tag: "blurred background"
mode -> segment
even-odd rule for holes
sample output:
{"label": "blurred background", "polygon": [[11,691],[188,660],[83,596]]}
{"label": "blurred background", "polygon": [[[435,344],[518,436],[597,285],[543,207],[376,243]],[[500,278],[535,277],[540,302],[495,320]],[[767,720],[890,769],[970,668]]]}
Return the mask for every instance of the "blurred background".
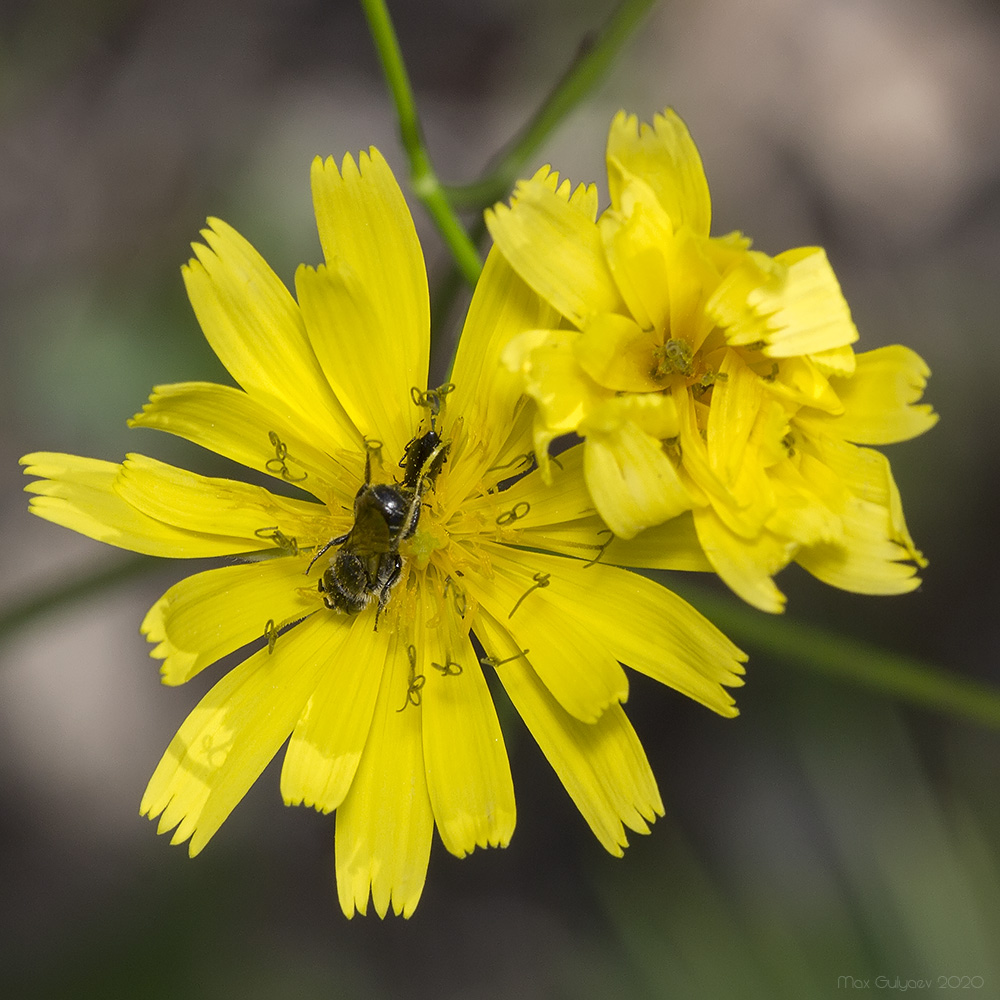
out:
{"label": "blurred background", "polygon": [[[203,854],[192,862],[137,815],[140,795],[162,751],[190,708],[222,672],[216,667],[180,690],[163,688],[137,627],[149,605],[191,565],[167,564],[6,631],[0,651],[0,978],[8,997],[415,997],[419,998],[822,997],[852,989],[877,993],[914,979],[1000,998],[1000,734],[788,667],[754,647],[738,721],[726,721],[634,674],[628,709],[660,783],[667,814],[619,860],[605,855],[516,718],[507,731],[520,815],[512,846],[456,860],[435,842],[424,896],[413,920],[342,917],[333,882],[333,818],[281,806],[276,767],[268,770]],[[210,472],[210,460],[191,446],[124,425],[159,382],[226,378],[201,338],[178,273],[207,214],[221,216],[245,234],[289,283],[297,263],[320,260],[307,182],[311,157],[379,146],[402,180],[406,169],[389,102],[359,8],[347,0],[20,0],[0,11],[0,461],[1,600],[7,609],[125,557],[28,515],[17,458],[30,450],[62,450],[115,460],[131,449]],[[550,161],[575,181],[604,181],[603,145],[609,120],[621,106],[647,119],[670,103],[686,120],[706,162],[718,234],[739,227],[768,253],[815,242],[827,247],[862,333],[861,350],[900,341],[920,351],[934,371],[927,396],[943,417],[927,437],[888,449],[914,537],[932,562],[919,592],[898,598],[861,598],[822,587],[794,566],[780,577],[793,618],[921,659],[963,676],[1000,683],[997,603],[1000,316],[1000,8],[988,0],[678,0],[657,6],[593,96],[575,111],[526,170]],[[445,181],[473,181],[528,116],[612,8],[611,0],[390,1],[434,160]],[[448,270],[439,239],[411,198],[434,286]]]}

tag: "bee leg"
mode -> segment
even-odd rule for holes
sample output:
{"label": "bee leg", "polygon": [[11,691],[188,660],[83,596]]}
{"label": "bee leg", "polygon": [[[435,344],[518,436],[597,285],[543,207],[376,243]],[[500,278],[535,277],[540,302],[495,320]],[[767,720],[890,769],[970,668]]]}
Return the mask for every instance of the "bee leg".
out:
{"label": "bee leg", "polygon": [[342,544],[348,539],[350,532],[349,533],[331,539],[320,548],[313,557],[304,573],[308,574],[315,562],[327,551],[333,546]]}

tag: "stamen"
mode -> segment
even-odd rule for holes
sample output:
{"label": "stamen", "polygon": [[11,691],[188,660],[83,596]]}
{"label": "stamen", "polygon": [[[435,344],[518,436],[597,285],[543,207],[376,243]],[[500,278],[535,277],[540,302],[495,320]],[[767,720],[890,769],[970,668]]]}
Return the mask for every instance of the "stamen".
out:
{"label": "stamen", "polygon": [[396,711],[401,712],[411,704],[418,708],[423,700],[421,691],[426,682],[425,675],[416,673],[416,650],[414,644],[409,644],[407,648],[407,654],[409,661],[409,677],[406,700],[401,708]]}
{"label": "stamen", "polygon": [[507,463],[491,467],[486,470],[488,472],[499,471],[520,465],[526,466],[523,470],[516,470],[519,472],[526,472],[535,467],[535,457],[533,452],[529,451],[517,456]]}
{"label": "stamen", "polygon": [[535,590],[544,588],[550,586],[550,578],[551,574],[548,573],[536,572],[533,577],[534,582],[517,601],[511,611],[509,612],[508,619],[510,619],[526,598]]}
{"label": "stamen", "polygon": [[495,522],[499,526],[507,526],[524,517],[530,512],[530,503],[527,501],[520,501],[509,510],[498,515]]}
{"label": "stamen", "polygon": [[590,561],[585,564],[583,568],[588,568],[594,565],[598,562],[614,539],[614,534],[609,528],[604,528],[598,530],[597,534],[608,534],[607,540],[601,544],[596,555]]}
{"label": "stamen", "polygon": [[417,386],[411,387],[411,398],[416,406],[430,410],[432,419],[438,416],[444,405],[445,397],[455,389],[455,383],[445,383],[435,389],[429,389],[423,392]]}
{"label": "stamen", "polygon": [[441,672],[442,676],[459,676],[463,671],[462,665],[454,661],[449,657],[444,665],[432,661],[431,666]]}
{"label": "stamen", "polygon": [[287,460],[296,461],[289,455],[287,445],[274,430],[268,432],[269,441],[275,450],[275,458],[269,459],[265,464],[265,469],[272,474],[279,475],[286,481],[291,483],[300,482],[307,478],[308,474],[305,470],[301,476],[293,476],[288,467]]}
{"label": "stamen", "polygon": [[467,610],[467,600],[465,592],[455,583],[453,577],[449,575],[446,579],[443,590],[443,597],[447,597],[449,590],[452,594],[453,608],[460,618],[464,618]]}
{"label": "stamen", "polygon": [[525,649],[504,659],[498,660],[489,656],[480,659],[480,663],[485,666],[488,666],[494,669],[505,664],[513,661],[522,657],[526,657],[531,650]]}
{"label": "stamen", "polygon": [[276,625],[274,619],[268,619],[264,628],[264,636],[267,640],[268,655],[273,653],[279,633],[279,630]]}
{"label": "stamen", "polygon": [[288,555],[294,556],[299,554],[299,548],[296,536],[288,537],[276,526],[257,529],[253,534],[262,540],[273,541],[278,548]]}

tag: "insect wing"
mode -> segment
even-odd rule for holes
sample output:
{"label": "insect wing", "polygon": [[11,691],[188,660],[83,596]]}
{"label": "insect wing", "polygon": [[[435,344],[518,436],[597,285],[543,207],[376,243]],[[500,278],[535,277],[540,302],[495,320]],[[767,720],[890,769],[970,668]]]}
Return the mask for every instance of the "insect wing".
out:
{"label": "insect wing", "polygon": [[355,522],[347,541],[347,546],[362,558],[381,555],[391,551],[392,543],[389,526],[382,512],[376,506],[360,505],[357,513]]}

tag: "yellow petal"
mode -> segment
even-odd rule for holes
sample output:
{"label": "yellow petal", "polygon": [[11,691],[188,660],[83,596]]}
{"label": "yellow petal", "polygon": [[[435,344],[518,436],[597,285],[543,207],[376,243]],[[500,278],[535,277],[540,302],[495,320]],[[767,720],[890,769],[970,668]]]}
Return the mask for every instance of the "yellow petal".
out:
{"label": "yellow petal", "polygon": [[609,433],[589,432],[585,441],[584,464],[587,484],[596,507],[613,532],[624,539],[633,537],[641,530],[669,519],[691,508],[693,500],[680,478],[672,461],[663,451],[661,443],[631,422],[627,422]]}
{"label": "yellow petal", "polygon": [[612,854],[620,857],[628,843],[624,827],[643,833],[648,832],[648,824],[664,811],[656,784],[640,742],[619,705],[611,705],[593,724],[585,724],[565,711],[531,668],[505,626],[493,616],[481,613],[475,629],[518,713],[598,840]]}
{"label": "yellow petal", "polygon": [[663,332],[669,325],[670,307],[671,264],[675,256],[674,237],[670,219],[659,205],[651,188],[639,178],[633,178],[629,182],[620,202],[620,211],[605,213],[598,222],[609,266],[630,313],[641,328],[658,333],[658,342],[662,342]]}
{"label": "yellow petal", "polygon": [[672,221],[675,230],[685,225],[698,235],[707,236],[710,230],[711,212],[709,189],[700,157],[685,125],[671,108],[654,117],[652,127],[646,123],[639,124],[637,118],[620,111],[612,121],[607,146],[608,174],[612,205],[617,207],[621,204],[622,190],[632,175],[640,177],[653,188],[660,204]]}
{"label": "yellow petal", "polygon": [[[906,526],[897,489],[887,459],[880,452],[821,437],[809,443],[821,461],[810,465],[803,462],[802,469],[808,480],[817,480],[817,490],[828,499],[841,519],[844,533],[843,544],[818,545],[800,551],[795,560],[822,581],[852,592],[870,594],[893,594],[909,592],[920,584],[916,566],[926,566],[926,561],[916,548]],[[841,486],[841,493],[822,492],[825,476],[832,476]]]}
{"label": "yellow petal", "polygon": [[367,440],[381,440],[389,456],[402,456],[404,447],[414,434],[419,420],[418,410],[409,402],[411,387],[426,385],[426,369],[416,378],[405,357],[408,339],[403,330],[395,324],[385,325],[365,287],[346,262],[336,261],[315,269],[302,265],[296,271],[296,290],[310,339],[326,376],[355,425]]}
{"label": "yellow petal", "polygon": [[[371,607],[352,619],[346,617],[337,635],[338,643],[324,651],[328,664],[295,727],[284,760],[281,776],[281,792],[287,805],[304,804],[325,813],[337,808],[345,798],[356,773],[369,732],[380,683],[390,649],[390,631],[374,631],[375,608]],[[325,609],[320,614],[336,614]]]}
{"label": "yellow petal", "polygon": [[133,454],[127,457],[113,485],[115,492],[125,501],[143,514],[194,532],[236,535],[245,538],[243,551],[253,551],[277,545],[276,529],[287,539],[312,544],[318,537],[329,536],[330,518],[325,505],[278,496],[260,487],[232,480],[200,476],[141,455]]}
{"label": "yellow petal", "polygon": [[588,412],[614,395],[613,391],[598,385],[582,370],[574,355],[574,344],[580,335],[574,330],[529,330],[512,340],[502,355],[503,365],[522,376],[524,391],[535,399],[543,426],[555,435],[575,431]]}
{"label": "yellow petal", "polygon": [[555,630],[552,624],[561,620],[561,604],[552,597],[581,565],[575,561],[491,544],[487,547],[493,573],[491,578],[468,572],[464,578],[471,595],[496,619],[503,622],[524,648],[529,648],[531,663],[541,679],[564,708],[583,722],[593,722],[612,704],[627,699],[628,683],[623,670],[603,642],[595,640],[586,627]]}
{"label": "yellow petal", "polygon": [[299,309],[287,289],[253,247],[231,227],[217,219],[209,219],[210,228],[201,232],[208,245],[192,244],[196,257],[181,269],[191,303],[208,342],[239,385],[271,408],[309,426],[319,425],[325,428],[325,436],[343,446],[356,442],[357,434],[324,378],[305,331]]}
{"label": "yellow petal", "polygon": [[819,367],[808,357],[783,358],[780,363],[775,363],[777,369],[773,376],[764,379],[764,386],[768,392],[787,402],[793,407],[807,407],[831,414],[841,413],[844,407],[840,399]]}
{"label": "yellow petal", "polygon": [[893,345],[858,354],[855,374],[851,378],[834,380],[833,385],[844,406],[844,415],[824,421],[823,430],[859,444],[886,444],[910,439],[930,429],[938,421],[938,416],[928,404],[914,405],[922,396],[930,372],[922,358],[913,351],[901,345]]}
{"label": "yellow petal", "polygon": [[718,575],[741,599],[763,611],[777,613],[783,611],[786,599],[771,578],[795,557],[797,546],[792,540],[780,538],[762,530],[755,538],[744,538],[731,531],[712,508],[699,508],[694,511],[694,521],[698,536],[707,558]]}
{"label": "yellow petal", "polygon": [[487,225],[498,248],[521,278],[556,309],[579,326],[588,317],[607,312],[622,312],[625,308],[606,261],[601,238],[591,206],[597,200],[584,194],[570,199],[568,183],[556,190],[558,175],[540,172],[532,180],[519,182],[510,208],[499,203],[485,213]]}
{"label": "yellow petal", "polygon": [[725,331],[727,342],[735,347],[761,344],[765,356],[778,358],[829,351],[852,343],[859,337],[836,278],[822,248],[808,247],[787,251],[772,259],[758,252],[747,252],[725,277],[706,306],[707,311]]}
{"label": "yellow petal", "polygon": [[302,561],[279,558],[213,569],[187,577],[169,589],[146,615],[140,629],[149,642],[157,644],[151,655],[162,660],[161,679],[168,685],[182,684],[212,663],[265,634],[270,620],[277,628],[306,617],[318,608],[318,600],[307,592]]}
{"label": "yellow petal", "polygon": [[826,376],[834,375],[844,377],[852,375],[856,367],[856,357],[853,348],[848,345],[820,352],[810,354],[809,359]]}
{"label": "yellow petal", "polygon": [[[550,604],[549,622],[561,622],[560,635],[579,632],[601,645],[623,664],[646,674],[725,716],[737,715],[731,695],[723,687],[742,685],[744,654],[698,612],[671,591],[635,573],[600,563],[590,565],[532,552],[530,563],[551,575],[551,584],[545,591]],[[522,634],[517,612],[505,625],[512,635],[530,649],[527,658],[538,673],[535,641]]]}
{"label": "yellow petal", "polygon": [[25,474],[44,478],[26,485],[25,491],[36,494],[30,501],[30,512],[96,540],[144,554],[174,558],[193,558],[240,554],[265,547],[258,536],[253,538],[195,531],[159,520],[140,511],[120,495],[115,488],[122,466],[114,463],[57,453],[34,453],[21,458]]}
{"label": "yellow petal", "polygon": [[[332,158],[314,160],[311,173],[313,200],[321,244],[328,266],[343,264],[357,277],[378,317],[378,332],[369,336],[386,338],[385,373],[402,381],[406,387],[426,385],[429,354],[430,320],[426,271],[423,256],[409,209],[389,166],[378,150],[371,146],[367,154],[361,152],[357,166],[351,156],[345,156],[339,174]],[[381,342],[375,338],[371,349],[378,353]]]}
{"label": "yellow petal", "polygon": [[697,238],[689,230],[683,230],[674,238],[673,257],[670,263],[670,308],[669,327],[663,336],[684,339],[695,352],[701,349],[706,339],[715,329],[715,320],[707,308],[707,304],[722,280],[722,275],[731,262],[742,258],[746,247],[736,234],[716,239]]}
{"label": "yellow petal", "polygon": [[336,631],[336,623],[329,617],[314,616],[280,638],[271,654],[266,647],[237,666],[209,691],[184,722],[151,777],[140,806],[141,814],[154,819],[159,816],[158,833],[174,830],[171,843],[178,844],[190,838],[189,853],[193,856],[200,852],[249,789],[288,736],[326,662],[324,653]]}
{"label": "yellow petal", "polygon": [[583,371],[599,385],[610,390],[646,393],[659,391],[663,385],[654,377],[655,367],[654,349],[661,343],[661,337],[652,329],[642,329],[633,319],[608,313],[587,320],[580,335],[572,341],[573,354]]}
{"label": "yellow petal", "polygon": [[453,611],[449,601],[437,609],[436,621],[429,624],[430,602],[424,601],[418,609],[418,621],[414,639],[418,654],[418,669],[426,679],[422,689],[423,743],[428,789],[438,830],[446,849],[461,858],[477,847],[507,846],[513,833],[516,816],[513,784],[504,742],[490,692],[468,635],[468,629]]}
{"label": "yellow petal", "polygon": [[[522,425],[511,419],[523,390],[517,371],[519,360],[512,369],[501,363],[501,356],[509,343],[524,331],[555,327],[558,322],[558,315],[520,279],[495,247],[490,253],[476,287],[458,346],[451,376],[455,389],[446,402],[447,410],[461,416],[467,429],[476,428],[485,446],[481,464],[487,468],[509,461],[517,454],[530,449],[530,442],[513,432]],[[470,475],[483,473],[480,468],[471,470]]]}
{"label": "yellow petal", "polygon": [[842,484],[830,481],[832,476],[825,477],[826,489],[820,490],[815,479],[809,481],[800,470],[818,465],[810,455],[802,455],[797,464],[790,460],[781,463],[770,470],[770,480],[775,488],[775,507],[763,526],[772,534],[792,540],[804,547],[825,543],[844,544],[843,520],[831,508],[839,505],[839,500],[831,502],[831,497],[847,496]]}
{"label": "yellow petal", "polygon": [[613,537],[601,557],[601,561],[615,565],[642,568],[652,568],[703,572],[712,570],[695,532],[693,514],[689,511],[665,522],[646,529],[631,539]]}
{"label": "yellow petal", "polygon": [[720,378],[714,386],[707,428],[707,448],[711,467],[726,488],[726,495],[716,497],[715,511],[733,531],[744,537],[756,537],[777,504],[774,489],[768,474],[769,467],[786,455],[782,440],[788,428],[786,410],[782,404],[764,395],[764,383],[740,358],[736,351],[727,350],[719,370]]}
{"label": "yellow petal", "polygon": [[352,917],[356,910],[365,915],[370,893],[376,912],[383,918],[391,903],[394,912],[409,918],[418,902],[424,886],[433,830],[433,815],[427,789],[422,746],[422,716],[419,707],[410,703],[408,693],[411,687],[410,666],[406,643],[394,636],[381,680],[374,716],[359,768],[347,796],[336,815],[336,866],[339,901],[346,916]]}
{"label": "yellow petal", "polygon": [[[174,434],[251,468],[294,485],[335,506],[350,506],[359,485],[357,461],[346,466],[334,452],[334,444],[317,425],[306,426],[304,434],[302,425],[288,420],[239,389],[202,381],[156,386],[148,404],[128,422],[130,426],[155,428]],[[357,447],[351,449],[350,458],[358,454]],[[322,450],[325,439],[330,450]]]}
{"label": "yellow petal", "polygon": [[709,458],[713,468],[727,486],[732,487],[744,471],[757,465],[756,448],[748,452],[748,444],[760,412],[764,394],[764,383],[741,359],[736,351],[726,350],[719,371],[721,376],[714,385],[707,430],[707,439]]}

